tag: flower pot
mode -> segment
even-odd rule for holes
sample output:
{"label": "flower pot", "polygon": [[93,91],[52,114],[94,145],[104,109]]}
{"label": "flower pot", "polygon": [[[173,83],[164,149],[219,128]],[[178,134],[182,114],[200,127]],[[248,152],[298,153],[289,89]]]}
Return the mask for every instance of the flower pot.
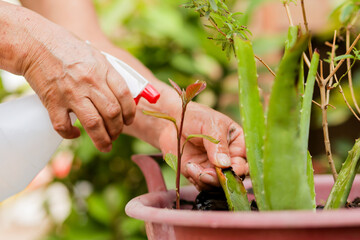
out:
{"label": "flower pot", "polygon": [[[164,240],[181,239],[189,240],[194,239],[200,240],[223,239],[229,240],[234,239],[244,239],[248,240],[255,239],[274,239],[278,240],[287,239],[348,239],[360,239],[360,209],[344,209],[333,211],[320,211],[316,212],[308,211],[280,211],[258,212],[240,212],[176,210],[172,209],[175,199],[175,190],[167,190],[159,166],[151,156],[137,155],[132,158],[143,171],[147,182],[149,193],[132,199],[126,206],[126,212],[128,216],[145,221],[148,239]],[[317,204],[324,204],[333,184],[332,175],[316,175],[315,179]],[[182,199],[193,201],[199,192],[193,186],[181,188],[181,195]],[[349,199],[360,196],[360,176],[355,179]],[[252,185],[247,178],[244,183],[247,188]]]}

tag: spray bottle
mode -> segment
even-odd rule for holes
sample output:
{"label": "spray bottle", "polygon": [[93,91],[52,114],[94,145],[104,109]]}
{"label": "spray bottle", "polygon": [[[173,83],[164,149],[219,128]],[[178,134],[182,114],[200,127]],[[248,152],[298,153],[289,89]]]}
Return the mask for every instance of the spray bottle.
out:
{"label": "spray bottle", "polygon": [[[0,201],[5,199],[23,190],[32,180],[45,166],[62,141],[62,137],[54,130],[47,111],[36,94],[33,95],[28,96],[4,103],[0,105]],[[142,97],[151,103],[156,103],[160,95],[148,82],[148,81],[128,65],[109,54],[103,52],[106,58],[109,62],[118,72],[126,82],[129,89],[136,102]],[[76,117],[72,112],[70,116],[74,124]]]}

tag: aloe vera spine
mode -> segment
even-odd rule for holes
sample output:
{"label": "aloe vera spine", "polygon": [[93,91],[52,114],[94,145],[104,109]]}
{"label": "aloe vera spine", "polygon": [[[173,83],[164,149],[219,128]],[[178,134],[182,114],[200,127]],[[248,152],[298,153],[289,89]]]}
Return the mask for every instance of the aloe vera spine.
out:
{"label": "aloe vera spine", "polygon": [[235,36],[234,39],[234,44],[238,62],[239,89],[240,111],[244,132],[247,158],[251,180],[258,206],[260,210],[267,210],[267,204],[265,198],[263,179],[263,148],[265,129],[265,120],[263,108],[261,103],[259,90],[258,87],[256,65],[254,54],[251,42]]}

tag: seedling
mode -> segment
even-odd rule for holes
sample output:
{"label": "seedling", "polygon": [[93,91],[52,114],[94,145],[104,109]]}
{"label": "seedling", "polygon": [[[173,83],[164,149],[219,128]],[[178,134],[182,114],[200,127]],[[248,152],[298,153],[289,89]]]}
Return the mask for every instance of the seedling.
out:
{"label": "seedling", "polygon": [[143,111],[144,114],[159,118],[164,119],[171,121],[174,125],[176,129],[177,135],[177,156],[171,153],[167,153],[164,158],[164,159],[169,166],[176,171],[176,209],[180,209],[180,184],[181,162],[182,157],[186,144],[193,138],[202,138],[207,140],[215,144],[219,143],[219,141],[210,136],[199,134],[189,134],[183,144],[181,144],[182,133],[186,110],[188,105],[193,99],[196,96],[206,88],[206,83],[203,81],[197,81],[191,85],[187,86],[186,90],[182,89],[173,81],[169,79],[170,83],[173,87],[180,97],[182,102],[182,111],[179,126],[177,123],[176,119],[164,113],[149,111]]}

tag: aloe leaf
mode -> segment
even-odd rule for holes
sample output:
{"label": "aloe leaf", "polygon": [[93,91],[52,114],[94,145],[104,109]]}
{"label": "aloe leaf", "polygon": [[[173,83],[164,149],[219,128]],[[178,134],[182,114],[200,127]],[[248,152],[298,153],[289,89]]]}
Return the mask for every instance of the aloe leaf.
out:
{"label": "aloe leaf", "polygon": [[359,156],[360,158],[360,140],[357,139],[352,149],[349,151],[348,156],[342,167],[340,171],[337,179],[331,191],[325,206],[325,209],[337,209],[343,207],[346,203],[357,171],[360,165]]}
{"label": "aloe leaf", "polygon": [[312,163],[312,157],[308,151],[307,153],[307,181],[309,188],[311,196],[312,203],[312,207],[315,212],[316,209],[316,196],[314,180],[314,171]]}
{"label": "aloe leaf", "polygon": [[311,110],[313,94],[318,65],[319,63],[319,57],[320,57],[319,53],[315,51],[312,58],[310,67],[307,78],[305,92],[303,96],[302,106],[301,110],[300,131],[300,136],[302,144],[306,149],[304,149],[306,152],[308,145],[308,141],[310,124]]}
{"label": "aloe leaf", "polygon": [[[310,123],[311,111],[313,94],[315,82],[319,60],[320,54],[316,51],[315,51],[312,58],[307,78],[305,91],[303,96],[301,112],[300,125],[300,135],[302,151],[307,152],[308,146],[308,142]],[[307,156],[307,169],[308,185],[311,192],[312,201],[313,205],[313,209],[316,209],[315,192],[313,176],[313,168],[310,153],[308,153]]]}
{"label": "aloe leaf", "polygon": [[240,111],[245,138],[247,159],[249,166],[249,170],[256,200],[260,210],[266,210],[268,207],[265,199],[263,179],[263,150],[265,130],[265,119],[257,82],[257,77],[256,64],[251,41],[244,40],[237,36],[234,36],[234,42],[235,50],[238,62],[239,89]]}
{"label": "aloe leaf", "polygon": [[250,205],[247,197],[247,193],[242,181],[231,169],[223,169],[216,167],[216,169],[217,175],[224,192],[225,193],[228,205],[230,211],[250,211]]}
{"label": "aloe leaf", "polygon": [[167,153],[164,158],[165,161],[176,173],[177,169],[177,157],[174,155],[170,153]]}
{"label": "aloe leaf", "polygon": [[312,203],[310,190],[307,181],[306,156],[301,147],[301,143],[299,135],[300,113],[300,97],[297,92],[296,81],[302,54],[306,47],[308,42],[308,36],[303,36],[297,41],[294,46],[286,50],[279,67],[272,90],[267,118],[266,135],[264,149],[264,176],[265,194],[271,210],[298,209],[312,209]]}
{"label": "aloe leaf", "polygon": [[[303,57],[302,55],[300,62],[300,67],[298,81],[297,90],[298,88],[298,93],[302,96],[303,96],[305,91],[304,84],[305,86],[304,77],[304,62]],[[299,103],[302,104],[302,102]]]}
{"label": "aloe leaf", "polygon": [[298,36],[299,30],[298,26],[290,26],[288,32],[287,39],[285,43],[285,49],[288,50],[293,47],[296,43],[298,39]]}

